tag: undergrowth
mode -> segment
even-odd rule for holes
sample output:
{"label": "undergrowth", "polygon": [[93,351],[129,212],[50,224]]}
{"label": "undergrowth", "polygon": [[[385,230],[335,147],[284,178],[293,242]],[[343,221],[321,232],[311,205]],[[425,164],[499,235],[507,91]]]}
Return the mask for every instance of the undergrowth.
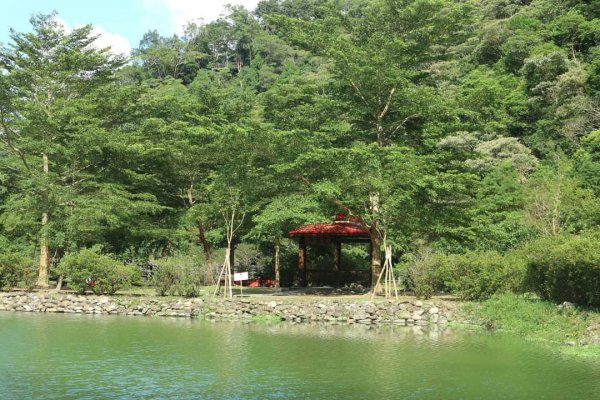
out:
{"label": "undergrowth", "polygon": [[[600,323],[600,313],[596,310],[578,308],[573,306],[559,307],[553,303],[525,297],[507,294],[495,296],[482,302],[465,303],[460,310],[470,319],[479,322],[488,329],[511,333],[533,340],[541,341],[559,344],[577,344],[586,339],[587,327]],[[600,353],[596,346],[588,346],[598,353]]]}

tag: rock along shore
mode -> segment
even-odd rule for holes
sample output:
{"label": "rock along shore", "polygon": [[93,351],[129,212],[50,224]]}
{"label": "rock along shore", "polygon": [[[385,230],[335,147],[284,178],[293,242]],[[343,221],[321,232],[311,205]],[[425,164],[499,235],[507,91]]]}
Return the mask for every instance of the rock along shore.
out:
{"label": "rock along shore", "polygon": [[145,316],[157,316],[227,320],[262,319],[295,322],[320,322],[377,325],[390,324],[411,326],[446,325],[456,318],[457,303],[437,300],[429,301],[414,300],[394,301],[385,300],[364,301],[336,298],[308,299],[293,300],[289,299],[241,298],[228,299],[198,298],[186,299],[180,298],[78,295],[74,294],[8,292],[0,294],[0,311],[22,312],[70,313]]}

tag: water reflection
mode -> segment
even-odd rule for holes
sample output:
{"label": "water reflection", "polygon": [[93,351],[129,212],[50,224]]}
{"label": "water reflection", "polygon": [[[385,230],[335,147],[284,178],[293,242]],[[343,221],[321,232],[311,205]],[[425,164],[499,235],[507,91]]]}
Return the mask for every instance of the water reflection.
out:
{"label": "water reflection", "polygon": [[425,327],[385,326],[381,327],[316,324],[286,324],[213,322],[184,319],[0,313],[0,399],[37,398],[198,398],[271,399],[294,398],[326,399],[407,398],[423,399],[540,398],[595,398],[599,390],[600,363],[580,361],[558,356],[530,343],[511,337]]}

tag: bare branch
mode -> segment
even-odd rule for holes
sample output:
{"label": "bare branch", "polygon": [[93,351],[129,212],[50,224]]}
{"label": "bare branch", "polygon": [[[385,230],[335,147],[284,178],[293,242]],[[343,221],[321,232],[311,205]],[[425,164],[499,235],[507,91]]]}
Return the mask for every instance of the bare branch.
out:
{"label": "bare branch", "polygon": [[390,91],[385,105],[383,110],[380,113],[378,117],[380,119],[384,118],[388,111],[391,103],[391,101],[395,93],[396,89],[396,87],[393,87]]}
{"label": "bare branch", "polygon": [[370,106],[369,102],[366,99],[359,87],[352,81],[350,81],[351,84],[356,91],[360,98],[362,99],[366,106]]}
{"label": "bare branch", "polygon": [[397,125],[391,133],[391,134],[395,134],[400,128],[404,128],[406,123],[412,119],[416,118],[420,116],[420,114],[414,114],[407,117],[401,122],[397,124]]}

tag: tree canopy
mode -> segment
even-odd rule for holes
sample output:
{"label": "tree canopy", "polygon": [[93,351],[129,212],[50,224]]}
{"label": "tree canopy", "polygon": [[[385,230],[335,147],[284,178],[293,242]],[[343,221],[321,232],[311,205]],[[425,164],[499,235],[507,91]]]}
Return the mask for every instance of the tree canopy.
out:
{"label": "tree canopy", "polygon": [[600,217],[600,11],[595,2],[545,0],[519,1],[493,0],[263,0],[254,11],[232,6],[227,15],[211,23],[188,25],[183,36],[162,37],[156,30],[144,35],[128,61],[95,47],[90,25],[65,33],[53,14],[33,16],[31,33],[11,32],[11,43],[0,50],[0,235],[30,255],[35,247],[40,267],[40,286],[48,282],[48,268],[69,252],[98,245],[126,260],[144,260],[176,253],[200,253],[211,264],[214,251],[227,245],[223,217],[234,201],[238,215],[246,215],[234,241],[252,242],[268,253],[275,242],[278,249],[289,228],[302,223],[328,222],[335,213],[348,213],[371,232],[375,259],[384,236],[394,246],[396,258],[426,247],[443,254],[476,251],[507,252],[539,237],[599,230]]}

